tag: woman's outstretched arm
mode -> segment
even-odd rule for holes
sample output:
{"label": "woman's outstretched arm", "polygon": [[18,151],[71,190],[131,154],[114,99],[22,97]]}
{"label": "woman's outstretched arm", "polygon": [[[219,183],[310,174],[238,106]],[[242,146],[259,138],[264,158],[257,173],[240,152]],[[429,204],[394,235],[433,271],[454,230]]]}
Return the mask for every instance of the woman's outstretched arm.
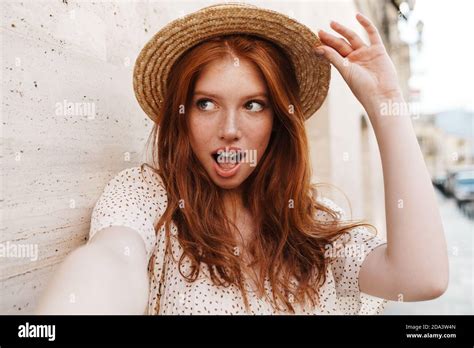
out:
{"label": "woman's outstretched arm", "polygon": [[113,226],[99,231],[88,244],[80,247],[67,256],[56,272],[44,292],[35,311],[35,314],[144,314],[146,309],[148,297],[148,280],[146,254],[144,243],[138,233],[127,227]]}
{"label": "woman's outstretched arm", "polygon": [[449,275],[447,250],[442,223],[431,179],[424,162],[408,112],[396,113],[400,110],[407,110],[399,85],[395,69],[386,51],[376,27],[365,17],[359,14],[355,17],[366,31],[370,41],[368,45],[353,31],[338,23],[332,22],[331,27],[346,39],[340,38],[323,31],[318,32],[323,45],[316,49],[316,53],[324,56],[335,66],[367,112],[376,136],[382,161],[384,181],[387,234],[387,244],[373,250],[364,261],[359,276],[359,287],[362,292],[390,300],[417,301],[433,299],[443,294],[447,287]]}

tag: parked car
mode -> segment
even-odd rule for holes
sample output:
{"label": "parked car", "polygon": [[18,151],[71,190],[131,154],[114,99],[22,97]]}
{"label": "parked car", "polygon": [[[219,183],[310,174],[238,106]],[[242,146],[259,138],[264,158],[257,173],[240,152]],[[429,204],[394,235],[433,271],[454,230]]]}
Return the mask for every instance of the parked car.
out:
{"label": "parked car", "polygon": [[464,171],[458,172],[454,179],[453,190],[453,195],[457,202],[460,207],[464,203],[474,201],[474,170],[468,170]]}
{"label": "parked car", "polygon": [[472,166],[459,166],[461,167],[456,167],[449,169],[446,173],[446,178],[443,185],[445,195],[448,196],[454,196],[454,189],[456,182],[456,180],[457,176],[461,173],[470,172],[474,171],[474,167]]}
{"label": "parked car", "polygon": [[445,187],[446,179],[447,179],[446,175],[438,175],[433,178],[432,177],[432,182],[435,187],[443,193],[445,193]]}

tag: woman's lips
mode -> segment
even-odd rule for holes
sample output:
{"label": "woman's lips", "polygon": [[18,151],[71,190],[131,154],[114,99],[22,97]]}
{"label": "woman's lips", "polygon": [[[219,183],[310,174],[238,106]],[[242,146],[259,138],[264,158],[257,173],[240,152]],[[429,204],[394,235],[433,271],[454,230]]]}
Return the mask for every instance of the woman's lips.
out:
{"label": "woman's lips", "polygon": [[241,164],[246,156],[246,153],[239,148],[228,148],[225,150],[221,149],[212,153],[211,156],[213,159],[213,163],[214,169],[219,176],[225,178],[231,177],[235,175],[239,169]]}
{"label": "woman's lips", "polygon": [[240,162],[236,164],[230,164],[228,163],[220,165],[214,159],[213,161],[213,165],[216,172],[219,176],[226,178],[228,178],[235,175],[240,167],[241,166],[241,162]]}

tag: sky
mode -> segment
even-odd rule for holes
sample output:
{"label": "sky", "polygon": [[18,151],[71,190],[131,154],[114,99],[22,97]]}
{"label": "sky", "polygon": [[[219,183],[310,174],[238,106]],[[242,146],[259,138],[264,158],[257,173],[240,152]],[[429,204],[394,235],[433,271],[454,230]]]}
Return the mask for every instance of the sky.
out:
{"label": "sky", "polygon": [[427,113],[446,111],[452,109],[463,109],[474,111],[474,1],[470,0],[416,0],[414,11],[410,15],[408,24],[399,26],[402,37],[408,41],[413,40],[416,36],[415,26],[420,18],[424,23],[422,51],[418,54],[412,49],[412,68],[413,76],[410,81],[410,85],[421,90],[420,108]]}

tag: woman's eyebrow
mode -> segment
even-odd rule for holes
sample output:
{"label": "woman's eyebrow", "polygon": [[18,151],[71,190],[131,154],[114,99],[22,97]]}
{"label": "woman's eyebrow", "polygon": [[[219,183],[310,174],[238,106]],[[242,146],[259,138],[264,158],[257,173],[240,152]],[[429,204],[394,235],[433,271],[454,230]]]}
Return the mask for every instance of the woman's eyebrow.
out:
{"label": "woman's eyebrow", "polygon": [[[223,97],[218,94],[212,93],[204,91],[196,91],[195,90],[194,95],[203,95],[212,97],[218,99],[219,99]],[[265,92],[259,92],[246,96],[245,96],[240,99],[253,99],[251,98],[261,97],[268,98],[268,94]]]}

